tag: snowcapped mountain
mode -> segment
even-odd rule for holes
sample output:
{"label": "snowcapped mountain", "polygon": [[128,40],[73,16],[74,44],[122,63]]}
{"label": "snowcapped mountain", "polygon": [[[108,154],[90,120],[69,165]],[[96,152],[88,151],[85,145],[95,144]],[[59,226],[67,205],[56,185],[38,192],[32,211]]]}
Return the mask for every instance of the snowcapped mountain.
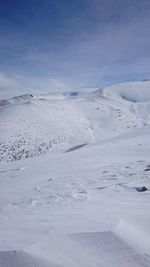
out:
{"label": "snowcapped mountain", "polygon": [[42,154],[48,151],[62,150],[67,149],[71,146],[92,142],[93,138],[93,134],[89,120],[69,103],[68,99],[62,96],[58,96],[50,95],[35,97],[31,95],[24,95],[9,100],[10,104],[6,104],[5,108],[1,107],[0,118],[1,124],[0,141],[1,139],[0,150],[0,161],[6,161],[17,160],[25,158],[32,157]]}
{"label": "snowcapped mountain", "polygon": [[150,201],[150,102],[150,81],[139,82],[116,84],[99,90],[79,92],[64,94],[51,94],[36,96],[30,94],[0,101],[0,194],[1,198],[0,207],[1,220],[0,229],[0,266],[4,267],[53,266],[73,267],[80,266],[94,267],[98,266],[113,267],[150,267],[150,217],[149,213]]}
{"label": "snowcapped mountain", "polygon": [[45,153],[49,151],[51,152],[58,151],[56,152],[64,151],[77,146],[93,143],[97,144],[99,142],[121,134],[125,133],[134,128],[149,124],[150,119],[149,115],[150,105],[150,99],[149,92],[150,82],[129,83],[114,85],[97,91],[93,93],[87,92],[67,95],[55,94],[36,96],[28,94],[16,97],[6,101],[1,102],[0,123],[1,121],[0,141],[0,161],[9,161],[22,159],[30,157],[34,157]]}

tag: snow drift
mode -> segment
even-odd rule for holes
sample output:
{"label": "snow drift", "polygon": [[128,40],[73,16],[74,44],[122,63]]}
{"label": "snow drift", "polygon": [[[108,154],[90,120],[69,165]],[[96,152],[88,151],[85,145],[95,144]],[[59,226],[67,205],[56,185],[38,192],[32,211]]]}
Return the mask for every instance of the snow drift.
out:
{"label": "snow drift", "polygon": [[44,260],[36,256],[34,256],[28,253],[21,251],[0,251],[0,266],[3,267],[35,267],[33,266],[40,267],[60,267],[60,265],[55,264],[49,261]]}

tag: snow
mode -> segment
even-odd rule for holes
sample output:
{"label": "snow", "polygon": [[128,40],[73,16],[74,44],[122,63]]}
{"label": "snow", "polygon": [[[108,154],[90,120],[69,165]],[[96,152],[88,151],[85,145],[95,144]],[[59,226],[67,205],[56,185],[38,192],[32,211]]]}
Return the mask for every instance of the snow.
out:
{"label": "snow", "polygon": [[25,266],[31,267],[35,267],[33,266],[40,267],[59,267],[59,265],[57,265],[52,262],[41,259],[36,256],[37,257],[35,257],[29,253],[28,253],[21,251],[1,251],[0,254],[0,266],[10,267],[8,266],[15,267],[27,267]]}
{"label": "snow", "polygon": [[90,126],[90,122],[76,110],[66,101],[61,101],[57,98],[54,100],[46,96],[45,99],[33,97],[29,95],[21,97],[14,98],[9,102],[13,103],[4,108],[1,112],[1,126],[0,139],[1,141],[0,146],[1,150],[0,157],[0,161],[9,161],[22,159],[35,156],[46,153],[48,149],[52,151],[66,149],[73,145],[92,142],[93,138],[93,134]]}
{"label": "snow", "polygon": [[[149,158],[150,152],[150,93],[150,81],[145,82],[129,83],[113,85],[94,92],[89,91],[76,94],[32,96],[28,95],[7,100],[7,104],[0,107],[0,138],[1,142],[0,159],[0,253],[0,267],[15,266],[61,266],[70,267],[79,266],[94,267],[98,266],[113,267],[119,266],[132,267],[150,266],[150,217],[149,213],[150,201],[150,162]],[[39,150],[42,141],[47,145],[47,149]],[[19,143],[20,138],[24,138],[24,142]],[[146,191],[136,189],[146,187]]]}

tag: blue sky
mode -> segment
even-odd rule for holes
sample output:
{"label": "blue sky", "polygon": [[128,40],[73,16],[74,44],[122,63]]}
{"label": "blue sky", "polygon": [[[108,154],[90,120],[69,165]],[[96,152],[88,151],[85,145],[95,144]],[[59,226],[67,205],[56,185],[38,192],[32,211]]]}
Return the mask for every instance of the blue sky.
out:
{"label": "blue sky", "polygon": [[44,92],[66,90],[75,90],[76,88],[93,87],[100,87],[117,82],[139,80],[145,78],[150,78],[150,0],[144,0],[75,0],[0,0],[0,7],[0,96],[5,97],[34,91],[39,92]]}

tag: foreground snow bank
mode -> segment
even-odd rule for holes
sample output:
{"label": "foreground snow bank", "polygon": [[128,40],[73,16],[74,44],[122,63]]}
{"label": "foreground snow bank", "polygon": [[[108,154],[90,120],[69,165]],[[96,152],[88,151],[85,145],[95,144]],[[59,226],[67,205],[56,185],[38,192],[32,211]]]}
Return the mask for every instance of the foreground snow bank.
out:
{"label": "foreground snow bank", "polygon": [[66,236],[60,235],[52,236],[43,243],[36,244],[36,245],[27,249],[27,251],[30,250],[33,255],[40,255],[40,254],[48,260],[50,259],[54,262],[61,266],[66,267],[78,267],[76,266],[85,267],[85,266],[92,267],[102,266],[109,267],[114,267],[118,266],[125,267],[139,267],[143,266],[148,267],[150,263],[150,257],[141,253],[137,252],[125,242],[121,239],[115,234],[110,231],[108,232],[97,232],[79,233]]}
{"label": "foreground snow bank", "polygon": [[35,267],[33,266],[40,267],[58,267],[61,265],[57,265],[48,261],[39,258],[39,257],[31,255],[31,254],[21,251],[0,251],[0,266],[3,267]]}
{"label": "foreground snow bank", "polygon": [[139,216],[131,217],[124,219],[121,220],[117,226],[115,230],[115,232],[117,235],[118,236],[130,245],[132,246],[138,251],[145,253],[150,253],[150,219],[147,215],[145,218],[141,218],[140,214]]}

